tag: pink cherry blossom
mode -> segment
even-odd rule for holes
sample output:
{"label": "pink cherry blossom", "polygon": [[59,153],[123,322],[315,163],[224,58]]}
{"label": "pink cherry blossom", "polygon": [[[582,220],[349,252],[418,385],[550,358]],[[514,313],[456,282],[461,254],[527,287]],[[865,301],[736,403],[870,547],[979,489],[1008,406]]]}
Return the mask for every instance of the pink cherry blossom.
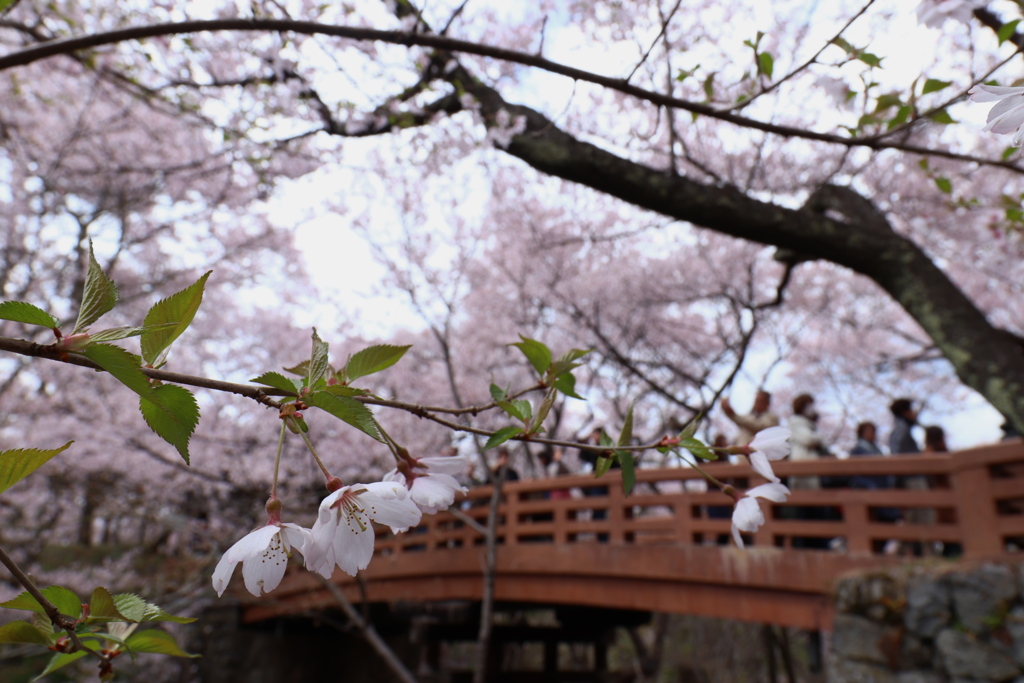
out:
{"label": "pink cherry blossom", "polygon": [[792,434],[787,427],[776,426],[765,429],[757,433],[754,439],[749,445],[751,451],[749,458],[752,466],[757,472],[770,481],[776,483],[780,481],[771,468],[770,461],[780,460],[789,455],[790,449],[788,440]]}
{"label": "pink cherry blossom", "polygon": [[737,545],[742,549],[744,545],[740,532],[755,533],[766,521],[756,498],[762,498],[779,503],[784,502],[790,493],[789,489],[780,483],[766,483],[748,490],[745,494],[736,504],[732,518],[732,535]]}
{"label": "pink cherry blossom", "polygon": [[974,0],[922,0],[916,9],[918,23],[930,28],[941,28],[948,18],[965,24],[969,23],[975,9],[983,4]]}
{"label": "pink cherry blossom", "polygon": [[415,464],[409,468],[410,472],[408,476],[397,468],[384,475],[383,480],[397,482],[407,487],[414,503],[424,514],[432,514],[445,509],[452,505],[456,492],[466,493],[467,489],[458,482],[453,475],[465,472],[468,464],[465,456],[440,456],[415,459]]}
{"label": "pink cherry blossom", "polygon": [[976,85],[969,91],[972,101],[979,102],[996,102],[988,115],[987,124],[983,130],[1001,134],[1015,133],[1011,143],[1015,146],[1020,146],[1024,140],[1024,87],[1016,87],[981,85]]}
{"label": "pink cherry blossom", "polygon": [[390,526],[395,532],[418,524],[421,514],[404,485],[397,482],[378,482],[345,486],[330,494],[321,502],[318,517],[312,528],[310,541],[303,550],[307,568],[320,574],[326,578],[330,578],[336,566],[353,576],[368,565],[373,553],[375,533],[372,525],[373,521]]}
{"label": "pink cherry blossom", "polygon": [[282,579],[293,547],[302,550],[310,538],[310,531],[292,523],[271,523],[246,535],[227,550],[215,568],[212,579],[214,588],[219,596],[223,594],[237,564],[242,562],[242,575],[247,590],[257,597],[275,589]]}

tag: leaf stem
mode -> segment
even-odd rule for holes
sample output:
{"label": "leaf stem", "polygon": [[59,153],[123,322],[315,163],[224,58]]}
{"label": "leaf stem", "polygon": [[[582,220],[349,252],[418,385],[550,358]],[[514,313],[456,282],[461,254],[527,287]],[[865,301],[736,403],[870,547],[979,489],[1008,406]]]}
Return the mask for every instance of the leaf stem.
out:
{"label": "leaf stem", "polygon": [[298,425],[292,417],[289,416],[284,419],[291,421],[293,425],[295,425],[299,434],[305,443],[316,463],[323,473],[329,480],[332,476],[322,461],[312,443],[306,433],[298,429]]}
{"label": "leaf stem", "polygon": [[279,476],[279,470],[282,457],[283,447],[285,435],[286,425],[282,420],[275,463],[275,465],[272,486],[271,497],[277,497],[277,488]]}

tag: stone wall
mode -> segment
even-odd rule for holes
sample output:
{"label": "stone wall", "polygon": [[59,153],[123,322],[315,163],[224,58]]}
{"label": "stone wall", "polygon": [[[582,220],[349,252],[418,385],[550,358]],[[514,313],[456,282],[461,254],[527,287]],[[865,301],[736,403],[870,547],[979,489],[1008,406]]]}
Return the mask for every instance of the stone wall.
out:
{"label": "stone wall", "polygon": [[830,683],[1024,683],[1024,563],[1010,564],[956,565],[939,564],[904,567],[846,577],[837,584],[835,617],[828,679]]}

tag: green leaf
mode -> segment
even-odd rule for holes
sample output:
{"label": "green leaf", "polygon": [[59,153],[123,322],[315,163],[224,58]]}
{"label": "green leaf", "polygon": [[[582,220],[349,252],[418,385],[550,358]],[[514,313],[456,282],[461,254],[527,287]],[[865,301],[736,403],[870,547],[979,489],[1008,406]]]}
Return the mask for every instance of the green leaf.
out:
{"label": "green leaf", "polygon": [[842,38],[837,36],[830,41],[830,44],[834,44],[844,50],[848,55],[854,53],[856,50],[849,42]]}
{"label": "green leaf", "polygon": [[150,398],[140,397],[140,410],[148,426],[159,436],[176,448],[186,464],[190,464],[190,457],[188,449],[190,438],[198,424],[200,411],[194,396],[185,388],[174,385],[163,385],[153,388]]}
{"label": "green leaf", "polygon": [[954,124],[956,122],[944,108],[928,115],[930,119],[937,123],[944,124]]}
{"label": "green leaf", "polygon": [[631,493],[635,485],[635,475],[634,462],[632,454],[628,452],[618,452],[617,456],[622,469],[622,478],[624,494],[628,497]]}
{"label": "green leaf", "polygon": [[600,477],[607,473],[610,469],[613,461],[613,459],[605,456],[599,456],[595,464],[594,472],[596,477]]}
{"label": "green leaf", "polygon": [[[712,73],[703,81],[702,88],[708,100],[713,99],[714,95],[714,81],[716,74]],[[694,113],[694,117],[696,117],[696,113]]]}
{"label": "green leaf", "polygon": [[0,12],[4,11],[12,5],[16,0],[0,0]]}
{"label": "green leaf", "polygon": [[502,400],[496,401],[496,405],[512,418],[525,422],[529,421],[529,417],[521,412],[520,408],[517,404],[520,402],[513,402]]}
{"label": "green leaf", "polygon": [[70,441],[58,448],[49,450],[35,449],[15,449],[0,452],[0,493],[8,489],[43,465],[56,455],[67,449],[74,442]]}
{"label": "green leaf", "polygon": [[532,421],[529,430],[532,435],[543,431],[543,423],[550,411],[557,397],[557,392],[553,390],[549,390],[546,394],[539,407],[537,412]]}
{"label": "green leaf", "polygon": [[84,287],[82,306],[72,334],[83,332],[93,323],[115,306],[119,298],[118,291],[112,280],[104,273],[95,258],[91,241],[90,239],[89,250],[89,264]]}
{"label": "green leaf", "polygon": [[[81,602],[75,592],[60,586],[50,586],[40,590],[44,597],[48,600],[63,614],[77,620],[81,615]],[[45,611],[36,599],[26,591],[6,602],[0,603],[0,607],[11,609],[25,610],[45,614]]]}
{"label": "green leaf", "polygon": [[861,61],[873,68],[876,67],[880,67],[880,63],[882,59],[878,57],[878,56],[868,52],[861,52],[856,55],[856,59]]}
{"label": "green leaf", "polygon": [[301,377],[306,377],[309,364],[309,360],[305,360],[292,367],[283,368],[285,372],[297,375]]}
{"label": "green leaf", "polygon": [[0,626],[0,643],[18,643],[35,644],[47,646],[50,645],[51,641],[47,634],[41,631],[34,625],[26,621],[16,620]]}
{"label": "green leaf", "polygon": [[0,304],[0,319],[52,328],[59,328],[59,320],[34,305],[19,301],[5,301]]}
{"label": "green leaf", "polygon": [[681,441],[687,439],[691,439],[695,434],[700,422],[701,415],[697,415],[687,424],[677,437]]}
{"label": "green leaf", "polygon": [[903,124],[908,120],[910,115],[913,111],[913,107],[909,105],[901,105],[897,111],[896,115],[888,122],[887,129],[891,130],[896,127]]}
{"label": "green leaf", "polygon": [[922,91],[922,95],[931,94],[929,93],[940,91],[950,86],[952,83],[948,81],[944,81],[937,79],[932,79],[930,78],[925,81]]}
{"label": "green leaf", "polygon": [[326,380],[329,368],[328,357],[329,345],[321,339],[319,337],[315,327],[314,326],[312,336],[312,348],[310,361],[307,367],[306,380],[306,387],[313,387],[322,380]]}
{"label": "green leaf", "polygon": [[902,102],[901,97],[897,94],[893,93],[889,93],[878,96],[875,111],[877,114],[895,106],[900,106]]}
{"label": "green leaf", "polygon": [[[146,610],[141,622],[170,622],[184,624],[196,622],[197,618],[184,617],[172,615],[166,612],[157,605],[150,603],[146,603]],[[115,596],[115,601],[116,599],[121,596]]]}
{"label": "green leaf", "polygon": [[140,358],[117,346],[106,344],[91,344],[81,351],[82,354],[99,365],[126,386],[142,396],[149,397],[152,391],[148,378],[141,372]]}
{"label": "green leaf", "polygon": [[934,177],[933,181],[940,191],[946,194],[951,194],[952,190],[951,182],[948,178],[942,177]]}
{"label": "green leaf", "polygon": [[206,281],[213,271],[208,271],[193,284],[170,296],[157,302],[148,312],[144,320],[144,326],[168,325],[166,327],[156,328],[143,334],[141,341],[142,358],[150,365],[158,365],[163,361],[162,357],[170,346],[190,325],[202,301]]}
{"label": "green leaf", "polygon": [[1001,155],[1001,160],[1004,161],[1008,160],[1014,153],[1018,151],[1018,147],[1011,147],[1006,148]]}
{"label": "green leaf", "polygon": [[322,390],[333,395],[338,396],[352,397],[359,396],[366,396],[372,393],[364,389],[344,385],[336,384],[334,385],[328,385]]}
{"label": "green leaf", "polygon": [[286,377],[276,372],[267,372],[259,376],[250,380],[252,382],[272,387],[284,391],[297,394],[301,388],[301,382],[297,382]]}
{"label": "green leaf", "polygon": [[345,372],[349,381],[381,371],[392,366],[401,359],[411,346],[381,345],[375,345],[362,350],[353,355],[348,361],[345,367]]}
{"label": "green leaf", "polygon": [[771,54],[766,52],[762,52],[757,55],[757,65],[759,74],[762,74],[771,79],[773,72],[774,60]]}
{"label": "green leaf", "polygon": [[632,439],[633,419],[633,405],[631,402],[617,444],[619,446],[629,446]]}
{"label": "green leaf", "polygon": [[556,389],[567,396],[581,400],[586,400],[575,392],[576,378],[571,372],[566,372],[557,376],[553,384]]}
{"label": "green leaf", "polygon": [[682,439],[679,445],[687,450],[697,457],[706,460],[716,460],[717,456],[704,444],[698,440],[691,437],[692,438]]}
{"label": "green leaf", "polygon": [[[90,339],[92,343],[113,341],[133,337],[147,333],[153,327],[140,326],[125,326],[123,327],[113,328],[90,334]],[[154,327],[168,327],[171,325],[158,325]]]}
{"label": "green leaf", "polygon": [[172,635],[160,630],[152,629],[135,633],[125,640],[125,644],[133,651],[137,653],[153,653],[173,656],[194,658],[200,656],[187,653],[180,648]]}
{"label": "green leaf", "polygon": [[1014,36],[1017,27],[1021,20],[1017,19],[1002,25],[997,31],[998,42],[1001,44],[1007,40]]}
{"label": "green leaf", "polygon": [[318,391],[304,397],[302,400],[309,405],[317,407],[325,411],[362,431],[378,441],[382,441],[377,428],[372,412],[362,403],[352,398],[341,396],[336,396],[326,391]]}
{"label": "green leaf", "polygon": [[484,446],[484,450],[488,450],[497,446],[522,433],[523,431],[522,427],[510,426],[497,430],[488,440]]}
{"label": "green leaf", "polygon": [[113,597],[106,588],[101,587],[97,587],[93,592],[90,599],[89,621],[104,621],[109,620],[132,621],[138,621],[128,617],[119,611]]}
{"label": "green leaf", "polygon": [[507,396],[507,390],[502,389],[494,383],[491,383],[489,388],[490,394],[492,398],[495,402],[500,401],[504,401]]}
{"label": "green leaf", "polygon": [[552,358],[551,351],[547,346],[540,342],[526,337],[520,334],[520,342],[509,344],[520,349],[520,350],[539,374],[543,375],[551,364]]}
{"label": "green leaf", "polygon": [[41,679],[50,673],[70,664],[89,654],[84,650],[80,650],[71,654],[59,653],[55,654],[50,660],[44,670],[32,680],[37,681]]}

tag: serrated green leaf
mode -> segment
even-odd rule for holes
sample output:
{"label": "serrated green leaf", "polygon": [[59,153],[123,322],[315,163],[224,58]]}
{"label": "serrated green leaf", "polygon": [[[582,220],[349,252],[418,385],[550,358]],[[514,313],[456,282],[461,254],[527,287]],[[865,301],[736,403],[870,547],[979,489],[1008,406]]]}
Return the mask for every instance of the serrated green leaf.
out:
{"label": "serrated green leaf", "polygon": [[677,437],[680,441],[692,438],[695,434],[698,428],[701,416],[698,414],[684,427]]}
{"label": "serrated green leaf", "polygon": [[497,430],[488,440],[484,446],[485,451],[495,447],[522,433],[523,431],[522,427],[509,426]]}
{"label": "serrated green leaf", "polygon": [[325,411],[362,431],[378,441],[382,441],[378,431],[371,411],[362,403],[352,398],[343,396],[337,396],[325,391],[318,391],[305,396],[302,400],[309,405],[317,407]]}
{"label": "serrated green leaf", "polygon": [[496,405],[512,418],[517,419],[524,422],[528,422],[529,416],[521,411],[519,404],[523,402],[517,401],[513,402],[501,400],[502,401],[496,401]]}
{"label": "serrated green leaf", "polygon": [[166,632],[154,629],[137,632],[125,640],[125,644],[133,651],[137,653],[153,653],[181,657],[194,658],[200,656],[187,653],[180,648],[172,635]]}
{"label": "serrated green leaf", "polygon": [[[63,614],[77,620],[81,615],[81,602],[74,592],[61,586],[50,586],[40,590],[44,597],[48,600]],[[45,610],[32,595],[25,591],[14,598],[5,602],[0,603],[0,607],[11,609],[25,610],[45,614]]]}
{"label": "serrated green leaf", "polygon": [[757,65],[759,74],[761,74],[771,78],[773,73],[774,59],[772,55],[766,52],[762,52],[757,55]]}
{"label": "serrated green leaf", "polygon": [[551,364],[552,356],[550,349],[542,343],[536,340],[528,338],[520,334],[521,341],[509,345],[519,348],[523,354],[540,375],[544,375]]}
{"label": "serrated green leaf", "polygon": [[1017,27],[1021,20],[1017,19],[1002,25],[997,31],[998,42],[1001,44],[1007,40],[1014,36]]}
{"label": "serrated green leaf", "polygon": [[602,429],[599,436],[599,445],[603,447],[609,447],[615,445],[613,441],[609,435]]}
{"label": "serrated green leaf", "polygon": [[951,194],[952,190],[951,182],[948,178],[942,177],[934,177],[933,181],[940,191],[946,194]]}
{"label": "serrated green leaf", "polygon": [[553,386],[564,395],[581,400],[586,400],[575,392],[576,378],[571,372],[564,372],[556,377]]}
{"label": "serrated green leaf", "polygon": [[139,622],[143,621],[150,605],[137,595],[129,593],[122,593],[113,596],[111,598],[117,611],[124,616],[127,621],[135,622]]}
{"label": "serrated green leaf", "polygon": [[59,320],[34,305],[19,301],[5,301],[0,303],[0,319],[52,328],[59,328]]}
{"label": "serrated green leaf", "polygon": [[622,469],[622,481],[624,494],[628,497],[631,493],[635,485],[635,473],[634,462],[632,454],[628,452],[618,452],[617,457]]}
{"label": "serrated green leaf", "polygon": [[717,456],[704,444],[693,437],[681,440],[679,445],[687,450],[697,457],[706,460],[716,460]]}
{"label": "serrated green leaf", "polygon": [[505,400],[507,396],[507,390],[502,389],[494,383],[491,383],[489,388],[490,394],[492,398],[495,402]]}
{"label": "serrated green leaf", "polygon": [[369,347],[358,352],[349,359],[345,367],[345,372],[349,381],[365,376],[379,372],[392,366],[398,362],[411,347],[410,345],[401,346],[384,344]]}
{"label": "serrated green leaf", "polygon": [[49,450],[37,449],[14,449],[0,452],[0,494],[33,472],[58,454],[64,451],[74,442],[70,441],[58,448]]}
{"label": "serrated green leaf", "polygon": [[613,461],[612,458],[604,456],[598,456],[594,469],[595,477],[600,477],[607,473],[610,469]]}
{"label": "serrated green leaf", "polygon": [[188,448],[190,439],[198,423],[200,411],[194,396],[185,388],[174,385],[163,385],[152,388],[149,398],[140,396],[140,410],[147,424],[155,433],[177,449],[186,464],[191,464]]}
{"label": "serrated green leaf", "polygon": [[250,380],[251,382],[266,385],[280,390],[297,394],[301,388],[301,382],[294,381],[276,372],[267,372],[259,376]]}
{"label": "serrated green leaf", "polygon": [[922,95],[924,95],[943,90],[951,85],[952,83],[948,81],[944,81],[937,79],[932,79],[930,78],[926,80],[922,89]]}
{"label": "serrated green leaf", "polygon": [[39,675],[32,679],[33,682],[41,679],[47,675],[74,662],[88,654],[84,649],[70,654],[60,653],[55,654],[50,660],[45,668]]}
{"label": "serrated green leaf", "polygon": [[89,264],[85,282],[81,309],[72,334],[83,332],[92,324],[115,306],[119,297],[118,291],[112,280],[105,274],[95,258],[91,240],[89,247]]}
{"label": "serrated green leaf", "polygon": [[632,439],[633,421],[633,404],[631,403],[628,409],[624,422],[622,430],[619,437],[617,445],[620,446],[629,446]]}
{"label": "serrated green leaf", "polygon": [[293,374],[303,377],[307,376],[307,372],[309,365],[309,360],[305,360],[294,366],[283,368],[284,371]]}
{"label": "serrated green leaf", "polygon": [[312,347],[310,360],[307,366],[306,381],[306,387],[312,387],[322,380],[326,380],[328,372],[328,359],[329,345],[319,337],[316,328],[313,328],[312,337]]}
{"label": "serrated green leaf", "polygon": [[[208,271],[193,284],[158,302],[150,308],[144,320],[144,326],[154,326],[152,330],[144,333],[140,341],[143,358],[147,364],[156,365],[162,362],[164,353],[176,339],[189,327],[202,301],[206,281],[213,271]],[[155,326],[167,324],[166,327],[156,328]]]}
{"label": "serrated green leaf", "polygon": [[557,397],[557,391],[549,390],[546,394],[539,407],[537,412],[532,421],[529,428],[530,433],[535,434],[543,431],[543,423],[553,406],[554,402]]}
{"label": "serrated green leaf", "polygon": [[928,118],[937,123],[944,124],[954,124],[956,122],[944,108],[928,115]]}
{"label": "serrated green leaf", "polygon": [[91,344],[80,352],[88,358],[93,361],[139,395],[148,397],[152,392],[148,378],[141,372],[140,358],[117,346],[106,344]]}
{"label": "serrated green leaf", "polygon": [[111,620],[136,621],[138,620],[128,618],[126,615],[119,611],[113,597],[107,589],[103,587],[97,587],[92,593],[89,604],[90,608],[89,613],[89,620]]}
{"label": "serrated green leaf", "polygon": [[366,396],[372,394],[368,390],[344,385],[328,385],[323,390],[333,395],[338,396],[354,397],[359,396]]}
{"label": "serrated green leaf", "polygon": [[35,644],[47,646],[51,643],[50,637],[32,624],[26,621],[16,620],[0,626],[0,643],[16,643]]}
{"label": "serrated green leaf", "polygon": [[184,617],[172,615],[166,612],[157,605],[150,603],[146,603],[146,610],[141,622],[170,622],[184,624],[196,622],[197,618]]}
{"label": "serrated green leaf", "polygon": [[[90,339],[93,343],[114,341],[144,334],[153,328],[144,326],[123,326],[125,327],[112,328],[94,333],[90,333]],[[154,327],[167,327],[170,325],[158,325]]]}

